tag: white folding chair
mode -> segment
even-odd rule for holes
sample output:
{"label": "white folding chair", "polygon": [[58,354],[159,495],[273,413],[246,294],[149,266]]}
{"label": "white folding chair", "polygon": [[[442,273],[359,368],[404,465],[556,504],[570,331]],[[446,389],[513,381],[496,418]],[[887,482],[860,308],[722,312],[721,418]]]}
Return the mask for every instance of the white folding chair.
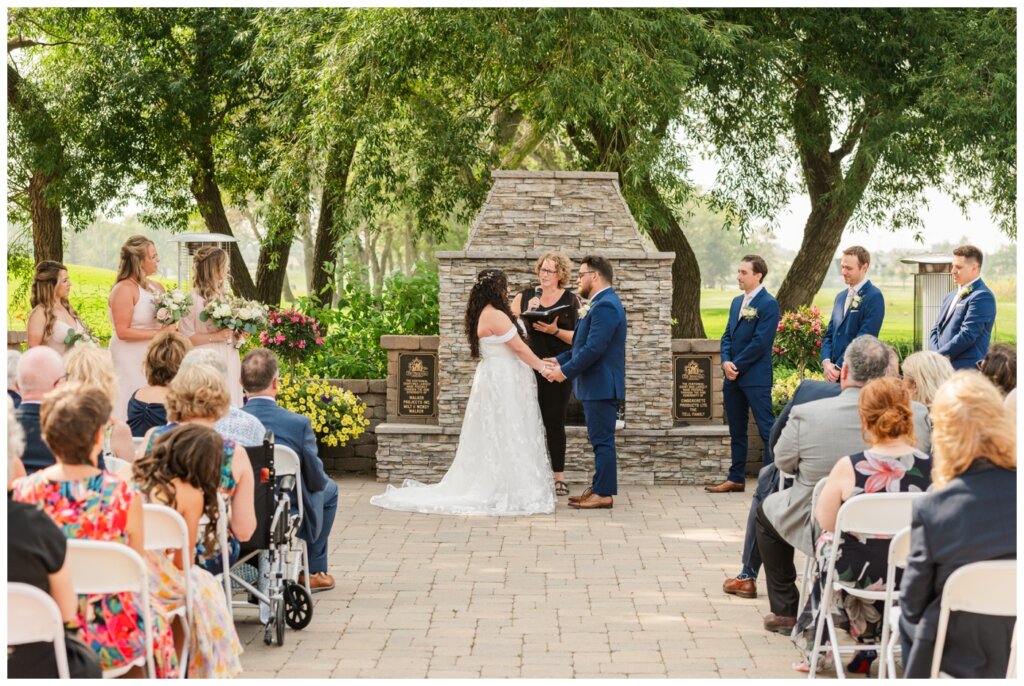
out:
{"label": "white folding chair", "polygon": [[167,614],[172,617],[179,617],[183,628],[184,636],[183,648],[179,660],[181,666],[180,678],[186,678],[191,639],[192,619],[192,594],[190,574],[191,559],[194,554],[190,549],[187,526],[182,516],[172,508],[157,504],[144,504],[144,530],[145,550],[153,551],[179,550],[182,558],[185,596],[183,604]]}
{"label": "white folding chair", "polygon": [[[930,678],[949,677],[944,673],[939,673],[948,627],[950,612],[959,611],[992,616],[1016,617],[1016,560],[998,560],[972,563],[959,568],[950,575],[945,584],[940,602],[940,614],[931,668]],[[1015,657],[1012,643],[1009,670],[1014,670]],[[1007,597],[1014,599],[1008,603]]]}
{"label": "white folding chair", "polygon": [[59,679],[70,679],[64,636],[64,628],[59,607],[53,598],[37,587],[25,583],[7,582],[7,645],[12,646],[38,642],[53,643]]}
{"label": "white folding chair", "polygon": [[145,666],[149,678],[156,678],[153,651],[152,623],[146,566],[141,556],[127,545],[113,542],[68,539],[67,563],[72,575],[72,583],[77,594],[99,594],[106,595],[124,592],[130,592],[136,594],[144,625],[145,654],[127,665],[103,671],[104,678],[115,678],[123,675],[136,666]]}
{"label": "white folding chair", "polygon": [[[885,601],[887,591],[873,591],[846,586],[835,578],[835,564],[844,533],[855,533],[877,537],[891,537],[910,524],[912,503],[918,497],[923,497],[922,493],[884,493],[862,494],[850,499],[840,507],[837,517],[832,545],[810,659],[809,678],[814,679],[820,653],[832,650],[837,678],[845,678],[842,663],[842,654],[877,649],[879,644],[855,644],[840,646],[831,610],[834,592],[843,591],[868,601]],[[823,645],[823,632],[827,626],[831,647]],[[886,588],[894,582],[893,578],[886,577]]]}
{"label": "white folding chair", "polygon": [[1015,622],[1011,643],[1011,648],[1009,658],[1006,679],[1016,679],[1016,667],[1017,625]]}
{"label": "white folding chair", "polygon": [[[302,492],[302,479],[300,458],[292,449],[278,443],[274,447],[274,461],[276,476],[279,480],[282,476],[294,475],[296,482],[294,492],[296,494],[299,519],[296,526],[300,528],[304,517],[304,502]],[[299,558],[294,562],[302,572],[306,591],[311,593],[310,584],[309,559],[306,542],[300,538],[294,537],[299,549],[291,551]]]}
{"label": "white folding chair", "polygon": [[787,488],[792,486],[792,482],[789,487],[785,485],[786,478],[792,480],[796,477],[792,474],[787,473],[779,469],[778,472],[778,482],[776,492],[781,492]]}
{"label": "white folding chair", "polygon": [[[895,661],[895,651],[900,646],[899,635],[899,620],[901,613],[895,602],[896,598],[896,592],[895,583],[887,583],[883,615],[883,626],[879,652],[881,659],[879,665],[878,679],[885,679],[888,671],[889,678],[896,678]],[[905,568],[909,553],[912,528],[908,526],[897,533],[889,544],[886,580],[895,580],[895,568]]]}
{"label": "white folding chair", "polygon": [[[809,595],[810,586],[812,582],[815,557],[813,550],[816,538],[814,535],[816,505],[820,495],[827,481],[827,477],[819,480],[816,484],[812,493],[811,504],[811,520],[810,524],[812,543],[812,554],[806,557],[800,590],[800,594],[797,609],[801,613]],[[783,474],[780,470],[780,480]]]}
{"label": "white folding chair", "polygon": [[136,457],[140,457],[140,451],[144,446],[145,441],[145,437],[133,437],[132,439],[134,451]]}

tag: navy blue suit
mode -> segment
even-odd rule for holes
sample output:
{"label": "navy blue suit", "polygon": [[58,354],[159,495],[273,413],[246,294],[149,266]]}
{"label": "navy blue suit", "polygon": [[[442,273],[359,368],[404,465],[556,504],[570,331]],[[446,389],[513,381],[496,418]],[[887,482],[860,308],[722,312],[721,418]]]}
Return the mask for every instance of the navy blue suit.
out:
{"label": "navy blue suit", "polygon": [[595,454],[595,471],[592,483],[593,493],[602,496],[617,495],[617,467],[615,445],[615,427],[618,401],[625,399],[625,345],[627,328],[625,312],[617,294],[610,287],[593,296],[589,311],[578,321],[573,338],[572,349],[555,357],[566,379],[572,381],[575,396],[583,405],[588,435]]}
{"label": "navy blue suit", "polygon": [[[737,296],[732,302],[727,327],[721,339],[721,363],[732,362],[740,373],[735,382],[723,378],[723,400],[730,430],[732,463],[727,479],[735,483],[745,484],[745,469],[748,445],[747,430],[748,410],[752,412],[763,442],[767,447],[774,418],[771,402],[771,390],[773,378],[772,363],[773,345],[780,318],[778,302],[763,288],[748,304],[758,312],[752,319],[739,316],[744,295]],[[771,454],[766,449],[765,459],[770,462]]]}
{"label": "navy blue suit", "polygon": [[863,285],[858,292],[860,300],[858,304],[851,304],[849,311],[844,314],[848,290],[843,290],[836,296],[830,321],[822,340],[821,353],[821,361],[830,360],[833,364],[842,367],[846,348],[857,337],[866,334],[877,337],[883,323],[885,311],[885,302],[882,292],[868,280]]}
{"label": "navy blue suit", "polygon": [[291,449],[299,456],[301,467],[301,485],[304,502],[304,519],[298,535],[309,545],[309,565],[311,574],[327,571],[327,547],[337,508],[338,494],[337,484],[327,476],[319,456],[314,432],[308,418],[280,407],[272,398],[254,397],[246,403],[243,410],[259,419],[265,427],[274,433],[275,442]]}
{"label": "navy blue suit", "polygon": [[948,294],[943,302],[939,317],[930,333],[929,339],[932,349],[949,358],[954,369],[973,369],[978,361],[984,358],[988,351],[991,334],[996,314],[996,305],[994,295],[980,278],[971,285],[972,289],[970,293],[958,301],[950,317],[946,316],[951,301],[959,296],[960,288]]}
{"label": "navy blue suit", "polygon": [[25,433],[25,448],[22,460],[27,473],[30,474],[56,463],[56,458],[41,438],[40,409],[42,404],[35,402],[23,402],[17,409],[15,414]]}

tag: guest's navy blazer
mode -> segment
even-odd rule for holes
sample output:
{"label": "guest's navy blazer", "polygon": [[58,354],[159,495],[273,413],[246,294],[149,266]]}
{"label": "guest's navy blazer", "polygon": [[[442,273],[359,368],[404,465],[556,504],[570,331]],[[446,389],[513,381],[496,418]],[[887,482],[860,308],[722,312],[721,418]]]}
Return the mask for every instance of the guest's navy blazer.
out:
{"label": "guest's navy blazer", "polygon": [[846,349],[851,341],[861,335],[868,334],[878,337],[883,322],[885,310],[885,302],[881,291],[868,280],[858,292],[860,302],[855,306],[851,304],[849,311],[844,314],[848,290],[843,290],[836,296],[830,321],[822,340],[821,353],[821,361],[828,360],[838,366],[842,366]]}
{"label": "guest's navy blazer", "polygon": [[946,314],[952,299],[958,297],[960,288],[947,295],[943,302],[938,320],[930,333],[931,348],[937,352],[948,357],[955,369],[972,369],[988,352],[991,334],[996,314],[996,304],[994,295],[979,278],[972,286],[972,291],[957,303],[951,316],[946,318]]}
{"label": "guest's navy blazer", "polygon": [[588,313],[578,320],[573,339],[572,348],[556,357],[562,372],[572,382],[575,396],[579,401],[598,400],[623,400],[625,396],[625,347],[627,328],[625,312],[617,293],[610,287],[593,296]]}
{"label": "guest's navy blazer", "polygon": [[28,474],[52,465],[56,462],[55,457],[41,437],[40,411],[41,405],[35,402],[23,403],[16,409],[16,416],[25,433],[25,448],[22,461]]}
{"label": "guest's navy blazer", "polygon": [[329,478],[326,474],[319,456],[314,432],[308,418],[280,407],[276,402],[268,398],[258,397],[249,400],[242,409],[259,419],[265,427],[274,433],[275,442],[294,450],[300,458],[304,507],[304,520],[299,534],[304,540],[313,541],[318,537],[323,522],[322,518],[324,491]]}
{"label": "guest's navy blazer", "polygon": [[[940,601],[945,583],[956,569],[973,562],[1016,558],[1016,472],[996,468],[989,463],[976,461],[968,471],[943,488],[914,501],[912,517],[911,547],[900,590],[900,605],[904,628],[913,627],[909,637],[913,645],[906,661],[906,677],[925,678],[929,676],[940,611]],[[951,615],[941,670],[955,677],[1005,677],[1014,618],[995,618],[957,612]],[[1017,600],[1010,594],[1005,600],[1012,608]]]}
{"label": "guest's navy blazer", "polygon": [[780,313],[777,300],[763,288],[751,301],[749,307],[757,309],[757,315],[752,319],[740,318],[740,311],[744,295],[738,296],[732,301],[727,325],[721,339],[721,361],[734,363],[740,373],[735,382],[725,380],[724,383],[737,383],[741,387],[773,386],[772,366],[773,345],[780,319]]}

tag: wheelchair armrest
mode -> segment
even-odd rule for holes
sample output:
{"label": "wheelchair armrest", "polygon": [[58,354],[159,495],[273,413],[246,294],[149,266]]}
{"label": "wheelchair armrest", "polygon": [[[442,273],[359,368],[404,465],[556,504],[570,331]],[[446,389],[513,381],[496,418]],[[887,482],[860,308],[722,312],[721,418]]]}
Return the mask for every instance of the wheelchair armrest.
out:
{"label": "wheelchair armrest", "polygon": [[280,478],[279,483],[280,490],[284,492],[290,492],[294,490],[296,486],[296,479],[295,475],[289,474]]}

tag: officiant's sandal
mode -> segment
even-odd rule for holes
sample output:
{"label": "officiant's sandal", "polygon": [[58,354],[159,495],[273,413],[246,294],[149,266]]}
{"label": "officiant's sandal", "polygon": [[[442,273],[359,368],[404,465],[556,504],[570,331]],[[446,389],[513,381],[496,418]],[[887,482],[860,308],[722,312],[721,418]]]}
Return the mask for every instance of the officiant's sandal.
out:
{"label": "officiant's sandal", "polygon": [[557,496],[564,496],[569,495],[569,489],[567,485],[564,481],[559,480],[554,482],[555,488],[555,492]]}

